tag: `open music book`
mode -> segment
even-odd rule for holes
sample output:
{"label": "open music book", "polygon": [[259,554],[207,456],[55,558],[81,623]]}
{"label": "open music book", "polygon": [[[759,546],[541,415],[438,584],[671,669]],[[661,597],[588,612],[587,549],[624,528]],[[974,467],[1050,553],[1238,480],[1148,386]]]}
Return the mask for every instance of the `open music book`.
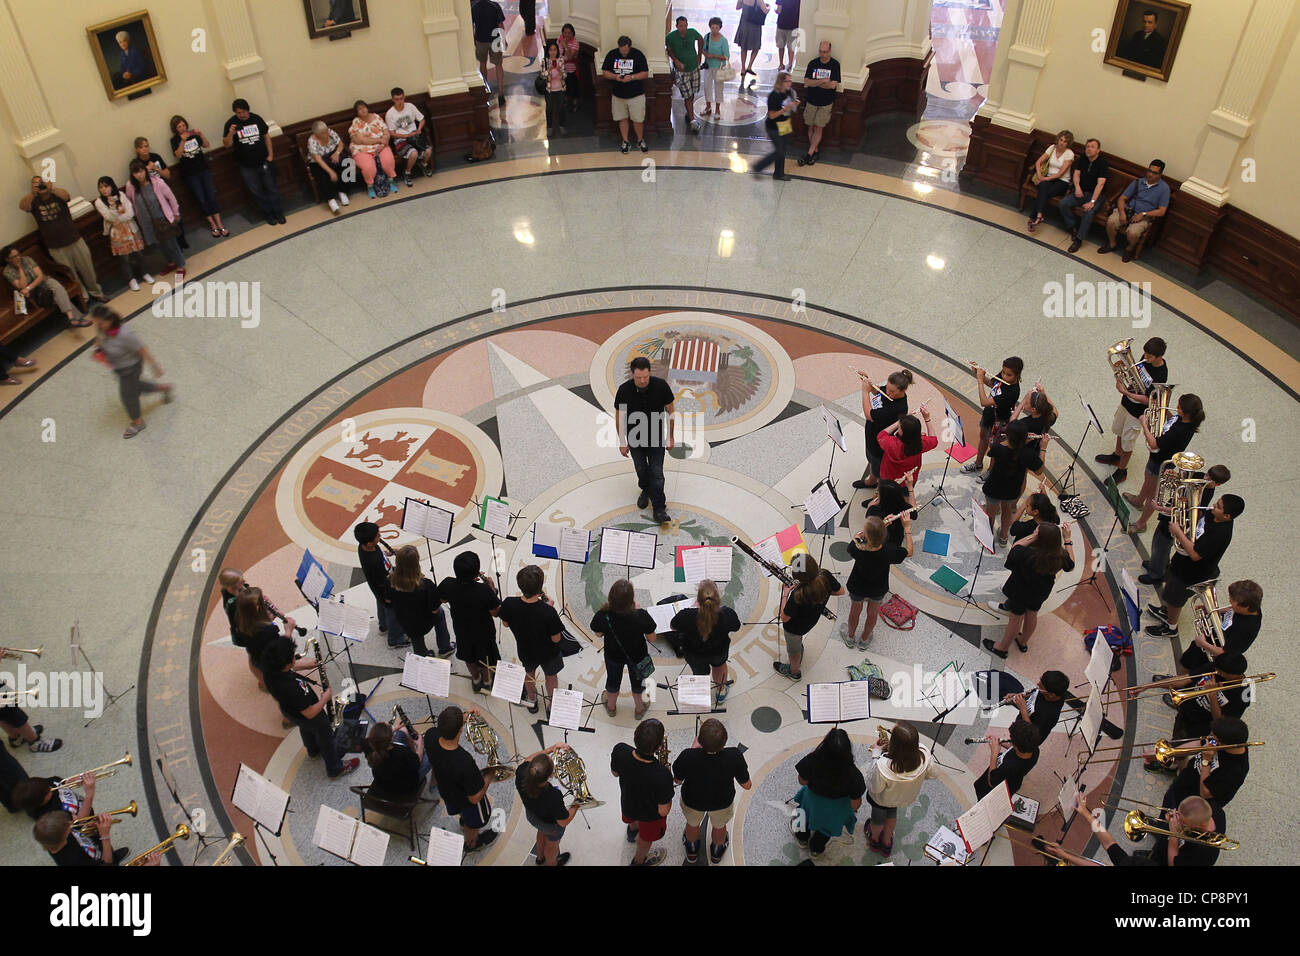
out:
{"label": "open music book", "polygon": [[860,681],[810,683],[807,688],[807,709],[809,723],[836,723],[870,718],[869,682]]}
{"label": "open music book", "polygon": [[390,836],[384,831],[361,822],[329,806],[321,804],[312,840],[314,845],[330,853],[355,864],[366,866],[383,866]]}

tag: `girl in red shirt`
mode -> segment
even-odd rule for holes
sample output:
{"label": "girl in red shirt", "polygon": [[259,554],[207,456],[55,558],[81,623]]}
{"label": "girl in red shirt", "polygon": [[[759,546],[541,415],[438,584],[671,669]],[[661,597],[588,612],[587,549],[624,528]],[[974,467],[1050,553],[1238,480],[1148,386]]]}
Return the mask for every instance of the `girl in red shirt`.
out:
{"label": "girl in red shirt", "polygon": [[878,433],[877,440],[883,452],[880,477],[884,480],[899,481],[906,475],[911,474],[914,481],[921,464],[923,454],[937,447],[938,440],[934,433],[928,408],[922,406],[920,411],[925,424],[926,435],[921,435],[921,422],[912,414],[905,415],[892,425]]}

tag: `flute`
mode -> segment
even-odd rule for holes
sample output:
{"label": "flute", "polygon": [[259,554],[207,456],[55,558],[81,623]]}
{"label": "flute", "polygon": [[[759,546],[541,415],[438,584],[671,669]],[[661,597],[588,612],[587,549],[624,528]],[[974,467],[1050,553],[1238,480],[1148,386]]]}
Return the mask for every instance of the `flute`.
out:
{"label": "flute", "polygon": [[978,364],[975,360],[968,360],[968,363],[975,369],[984,371],[986,380],[990,380],[1006,386],[1010,384],[996,376],[989,376],[986,369]]}
{"label": "flute", "polygon": [[847,366],[853,371],[864,381],[871,385],[872,388],[878,393],[883,396],[886,394],[883,389],[870,382],[866,374],[854,366],[850,364]]}

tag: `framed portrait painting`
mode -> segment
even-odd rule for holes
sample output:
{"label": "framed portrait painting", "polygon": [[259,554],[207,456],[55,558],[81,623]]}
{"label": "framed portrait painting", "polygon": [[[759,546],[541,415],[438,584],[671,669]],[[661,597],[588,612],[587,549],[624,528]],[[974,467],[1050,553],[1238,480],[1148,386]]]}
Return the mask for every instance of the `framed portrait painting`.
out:
{"label": "framed portrait painting", "polygon": [[165,71],[148,12],[140,11],[87,27],[87,33],[108,99],[115,100],[132,97],[166,81]]}
{"label": "framed portrait painting", "polygon": [[1179,0],[1118,0],[1104,63],[1123,69],[1126,73],[1168,81],[1190,10],[1190,4]]}
{"label": "framed portrait painting", "polygon": [[332,39],[348,35],[352,30],[364,29],[369,27],[367,0],[303,0],[309,35],[312,39],[324,37]]}

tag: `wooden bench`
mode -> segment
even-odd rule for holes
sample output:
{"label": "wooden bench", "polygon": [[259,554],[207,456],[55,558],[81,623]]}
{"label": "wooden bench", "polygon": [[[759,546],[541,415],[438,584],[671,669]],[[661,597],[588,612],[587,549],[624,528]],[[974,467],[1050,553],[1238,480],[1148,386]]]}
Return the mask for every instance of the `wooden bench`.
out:
{"label": "wooden bench", "polygon": [[[312,136],[311,128],[294,134],[294,141],[298,154],[302,159],[305,165],[308,184],[317,203],[325,201],[320,195],[316,179],[309,170],[315,164],[308,151],[308,141]],[[345,159],[350,156],[349,144],[350,140],[348,132],[351,120],[328,124],[330,129],[338,133],[343,144],[343,152],[340,158]]]}
{"label": "wooden bench", "polygon": [[[5,279],[4,283],[3,299],[0,303],[0,342],[7,344],[51,316],[58,315],[56,308],[40,308],[31,297],[26,302],[28,311],[25,315],[15,312],[14,288]],[[50,260],[43,247],[28,236],[16,243],[21,255],[31,258],[42,270],[46,276],[57,280],[63,285],[72,299],[78,303],[83,312],[87,310],[88,304],[85,292],[70,269]]]}

